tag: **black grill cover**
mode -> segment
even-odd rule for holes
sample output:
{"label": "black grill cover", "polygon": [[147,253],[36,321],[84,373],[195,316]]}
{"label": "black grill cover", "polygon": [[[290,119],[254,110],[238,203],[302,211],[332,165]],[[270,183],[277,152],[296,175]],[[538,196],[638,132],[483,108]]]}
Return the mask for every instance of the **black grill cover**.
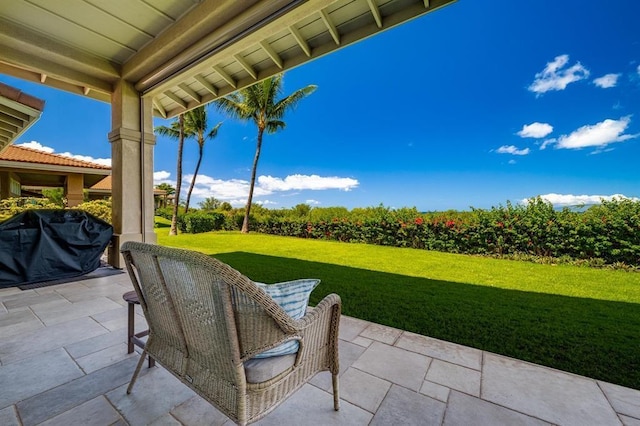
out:
{"label": "black grill cover", "polygon": [[0,288],[78,276],[94,271],[100,264],[100,258],[110,241],[113,231],[112,226],[90,214],[79,210],[28,210],[0,223]]}

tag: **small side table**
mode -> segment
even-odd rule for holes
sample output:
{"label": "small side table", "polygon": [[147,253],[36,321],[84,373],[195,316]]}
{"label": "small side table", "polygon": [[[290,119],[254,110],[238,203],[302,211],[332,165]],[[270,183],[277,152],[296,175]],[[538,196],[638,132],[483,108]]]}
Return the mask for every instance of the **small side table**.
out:
{"label": "small side table", "polygon": [[[122,295],[123,299],[128,303],[128,337],[127,339],[128,353],[132,353],[134,350],[134,345],[144,349],[146,343],[141,338],[146,336],[150,333],[148,329],[135,334],[134,320],[135,316],[135,306],[140,304],[138,297],[135,291],[130,291]],[[149,367],[155,366],[155,360],[149,355]]]}

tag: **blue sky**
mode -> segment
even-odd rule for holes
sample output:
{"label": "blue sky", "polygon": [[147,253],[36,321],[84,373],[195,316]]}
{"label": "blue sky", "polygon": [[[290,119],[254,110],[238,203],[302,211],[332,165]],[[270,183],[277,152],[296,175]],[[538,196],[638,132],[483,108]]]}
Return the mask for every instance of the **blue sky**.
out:
{"label": "blue sky", "polygon": [[[600,197],[619,194],[632,198],[640,197],[640,30],[640,2],[633,0],[592,1],[576,0],[525,2],[509,0],[478,1],[460,0],[453,5],[289,71],[284,78],[286,94],[311,83],[319,88],[286,117],[287,127],[280,133],[265,136],[254,200],[270,208],[288,208],[300,203],[322,206],[364,207],[382,204],[392,207],[414,206],[423,211],[490,207],[541,195],[558,205],[597,201]],[[110,129],[110,105],[0,75],[0,80],[47,101],[41,120],[24,134],[16,144],[34,142],[57,153],[86,156],[90,159],[108,159],[111,149],[106,137]],[[245,202],[257,135],[254,125],[235,122],[209,109],[211,125],[224,121],[217,138],[207,142],[204,159],[194,197],[196,202],[211,196],[240,207]],[[158,137],[155,153],[156,181],[175,182],[176,142]],[[185,178],[189,180],[196,163],[197,145],[187,141],[184,163]],[[158,119],[156,125],[169,123]]]}

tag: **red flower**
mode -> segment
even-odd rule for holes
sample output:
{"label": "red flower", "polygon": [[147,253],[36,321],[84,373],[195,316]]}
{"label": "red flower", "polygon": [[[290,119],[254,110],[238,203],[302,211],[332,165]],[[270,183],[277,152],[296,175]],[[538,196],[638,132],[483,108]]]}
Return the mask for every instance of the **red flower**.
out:
{"label": "red flower", "polygon": [[446,222],[446,226],[450,228],[453,228],[455,225],[456,224],[454,220],[449,220]]}
{"label": "red flower", "polygon": [[419,217],[415,219],[415,224],[418,225],[422,225],[424,223],[424,219],[421,217]]}
{"label": "red flower", "polygon": [[504,226],[503,222],[497,222],[497,226],[500,228],[503,228]]}

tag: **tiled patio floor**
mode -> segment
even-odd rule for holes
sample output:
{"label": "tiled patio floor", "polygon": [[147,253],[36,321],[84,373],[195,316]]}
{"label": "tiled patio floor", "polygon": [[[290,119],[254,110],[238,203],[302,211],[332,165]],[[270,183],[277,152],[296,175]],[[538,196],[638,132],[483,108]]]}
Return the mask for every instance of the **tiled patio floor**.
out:
{"label": "tiled patio floor", "polygon": [[[626,388],[348,317],[343,317],[341,324],[341,411],[333,411],[329,373],[321,373],[257,425],[264,425],[542,425],[640,425],[640,391]],[[126,355],[126,307],[121,295],[131,289],[127,274],[23,291],[14,288],[0,290],[0,425],[209,425],[233,424],[160,367],[146,368],[130,396],[125,391],[139,354]],[[137,317],[137,328],[144,328],[142,317]]]}

